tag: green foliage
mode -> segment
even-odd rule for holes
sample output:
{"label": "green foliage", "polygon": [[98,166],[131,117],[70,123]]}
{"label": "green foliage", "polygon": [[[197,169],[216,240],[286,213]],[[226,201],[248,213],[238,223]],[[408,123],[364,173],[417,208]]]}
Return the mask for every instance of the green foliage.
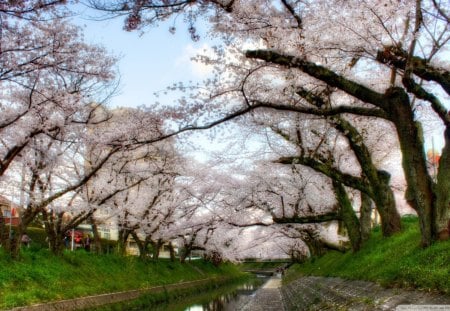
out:
{"label": "green foliage", "polygon": [[47,301],[79,297],[89,295],[134,289],[206,278],[214,276],[236,276],[241,273],[231,264],[226,264],[216,268],[210,263],[198,260],[183,264],[167,260],[153,261],[142,261],[135,257],[121,257],[114,255],[97,255],[80,250],[75,252],[66,252],[60,257],[52,255],[47,249],[35,249],[31,247],[22,249],[22,253],[19,261],[14,261],[0,250],[0,293],[0,309],[6,309],[14,307]]}
{"label": "green foliage", "polygon": [[379,229],[374,230],[371,238],[359,252],[355,253],[348,252],[344,254],[336,252],[330,252],[312,262],[292,266],[286,274],[285,282],[290,282],[302,275],[336,276],[344,278],[374,281],[387,286],[397,286],[439,290],[445,293],[450,293],[450,285],[448,281],[450,273],[450,241],[437,242],[425,249],[420,247],[421,238],[416,217],[406,217],[402,219],[404,231],[389,238],[383,238]]}
{"label": "green foliage", "polygon": [[28,227],[27,232],[28,236],[31,238],[32,242],[30,243],[30,247],[39,248],[48,248],[48,244],[46,241],[46,233],[44,229],[43,228],[35,227]]}

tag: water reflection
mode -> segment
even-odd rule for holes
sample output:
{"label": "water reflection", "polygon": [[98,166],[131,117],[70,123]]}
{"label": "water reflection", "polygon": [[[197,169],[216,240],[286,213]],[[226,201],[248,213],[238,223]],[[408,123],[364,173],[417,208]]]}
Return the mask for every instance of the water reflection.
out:
{"label": "water reflection", "polygon": [[250,300],[251,297],[256,291],[267,279],[264,275],[263,277],[259,277],[240,285],[236,286],[228,291],[227,292],[214,295],[213,294],[209,297],[208,301],[203,301],[193,304],[187,306],[183,311],[232,311],[236,310],[237,306],[246,301]]}
{"label": "water reflection", "polygon": [[255,276],[244,281],[227,285],[219,286],[215,289],[207,290],[167,303],[159,303],[155,304],[152,300],[151,296],[145,296],[137,300],[103,306],[98,308],[94,308],[91,310],[116,311],[141,311],[145,310],[160,311],[234,311],[239,310],[239,306],[248,303],[258,288],[262,286],[269,278],[266,276]]}

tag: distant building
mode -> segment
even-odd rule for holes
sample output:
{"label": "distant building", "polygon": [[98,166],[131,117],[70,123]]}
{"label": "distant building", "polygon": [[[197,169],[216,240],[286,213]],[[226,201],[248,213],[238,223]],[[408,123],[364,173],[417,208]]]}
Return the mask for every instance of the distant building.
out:
{"label": "distant building", "polygon": [[1,211],[0,215],[3,219],[4,223],[8,225],[10,224],[14,226],[15,226],[19,225],[20,221],[20,217],[21,209],[20,207],[3,196],[0,195],[0,209]]}
{"label": "distant building", "polygon": [[[129,255],[138,256],[139,254],[139,249],[136,242],[135,241],[131,236],[129,236],[126,245],[126,254]],[[159,254],[159,258],[170,258],[170,249],[168,241],[161,246]],[[175,254],[178,255],[179,250],[176,242],[174,240],[172,243]]]}

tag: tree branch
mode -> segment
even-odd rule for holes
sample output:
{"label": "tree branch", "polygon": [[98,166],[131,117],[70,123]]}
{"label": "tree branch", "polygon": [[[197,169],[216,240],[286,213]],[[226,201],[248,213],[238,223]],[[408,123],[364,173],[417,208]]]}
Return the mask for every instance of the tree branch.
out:
{"label": "tree branch", "polygon": [[362,178],[343,173],[337,169],[323,163],[312,158],[306,157],[282,157],[273,162],[277,163],[293,165],[291,164],[298,164],[310,167],[316,171],[321,173],[329,177],[334,180],[338,181],[349,187],[357,189],[366,193],[370,193],[370,188],[367,184]]}
{"label": "tree branch", "polygon": [[246,57],[252,59],[259,59],[288,68],[296,68],[309,75],[328,84],[333,87],[337,87],[348,94],[362,101],[383,109],[387,107],[385,101],[383,94],[374,91],[367,87],[345,78],[326,68],[308,61],[304,59],[288,55],[281,54],[277,52],[268,50],[249,50],[245,52]]}
{"label": "tree branch", "polygon": [[407,90],[416,96],[416,97],[430,102],[433,109],[438,115],[443,122],[447,127],[450,126],[450,115],[445,107],[436,96],[428,92],[411,78],[403,77],[402,81]]}
{"label": "tree branch", "polygon": [[273,219],[274,223],[283,224],[291,223],[304,224],[322,223],[336,220],[340,220],[341,218],[340,214],[337,212],[328,212],[330,213],[319,215],[302,216],[286,217],[273,217]]}
{"label": "tree branch", "polygon": [[[433,81],[437,83],[450,95],[450,73],[449,71],[431,66],[425,59],[415,56],[410,59],[413,65],[412,72],[417,76],[427,81]],[[392,66],[398,69],[405,70],[407,62],[407,52],[396,47],[386,47],[383,51],[379,51],[376,58],[378,62],[388,65]]]}

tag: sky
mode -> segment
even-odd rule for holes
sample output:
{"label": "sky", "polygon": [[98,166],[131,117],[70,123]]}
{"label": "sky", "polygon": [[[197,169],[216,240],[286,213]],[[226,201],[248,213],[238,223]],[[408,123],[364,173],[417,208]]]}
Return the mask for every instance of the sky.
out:
{"label": "sky", "polygon": [[203,34],[199,42],[192,42],[185,26],[181,21],[176,24],[177,30],[175,34],[169,33],[169,27],[173,25],[172,21],[162,23],[157,27],[146,27],[145,33],[137,31],[129,32],[123,30],[124,18],[117,18],[101,21],[96,21],[89,18],[96,13],[77,4],[77,11],[81,14],[72,19],[73,22],[83,27],[86,42],[104,46],[113,55],[119,58],[118,65],[120,80],[119,94],[111,99],[110,105],[114,107],[121,106],[127,106],[136,107],[142,105],[150,105],[158,100],[154,95],[155,91],[161,94],[167,87],[178,81],[200,81],[210,72],[205,66],[189,60],[197,53],[209,48],[211,41]]}

